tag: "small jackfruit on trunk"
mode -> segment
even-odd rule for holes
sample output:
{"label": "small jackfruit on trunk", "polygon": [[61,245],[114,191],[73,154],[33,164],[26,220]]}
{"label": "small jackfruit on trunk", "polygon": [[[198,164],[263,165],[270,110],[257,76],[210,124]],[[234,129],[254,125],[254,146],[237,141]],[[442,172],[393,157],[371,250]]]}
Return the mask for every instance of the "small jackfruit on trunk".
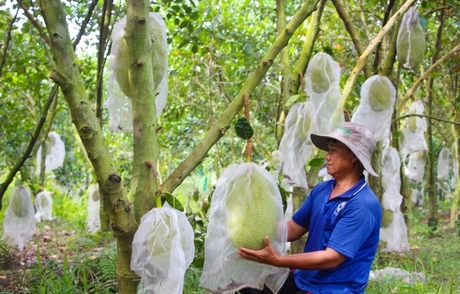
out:
{"label": "small jackfruit on trunk", "polygon": [[[129,67],[136,63],[134,60],[129,60],[129,55],[127,43],[125,37],[126,15],[115,24],[111,37],[112,45],[109,66],[111,73],[109,80],[107,105],[110,117],[109,126],[109,130],[124,132],[132,131],[132,116],[131,112],[132,106],[131,98],[132,94],[131,86],[129,80]],[[152,71],[154,87],[157,94],[155,103],[156,107],[156,117],[160,116],[164,107],[165,107],[168,94],[168,68],[166,26],[163,20],[159,14],[152,12],[149,15],[149,33],[152,44],[151,48],[152,60]]]}
{"label": "small jackfruit on trunk", "polygon": [[262,249],[264,245],[264,239],[267,235],[275,249],[281,254],[285,254],[286,244],[286,222],[284,216],[281,195],[275,180],[268,171],[254,163],[231,164],[222,174],[216,184],[216,189],[213,195],[210,208],[209,223],[205,240],[205,258],[203,270],[200,280],[202,287],[214,293],[233,293],[239,289],[246,287],[261,289],[266,285],[275,293],[286,277],[289,270],[242,259],[237,253],[238,248],[243,247],[254,249]]}

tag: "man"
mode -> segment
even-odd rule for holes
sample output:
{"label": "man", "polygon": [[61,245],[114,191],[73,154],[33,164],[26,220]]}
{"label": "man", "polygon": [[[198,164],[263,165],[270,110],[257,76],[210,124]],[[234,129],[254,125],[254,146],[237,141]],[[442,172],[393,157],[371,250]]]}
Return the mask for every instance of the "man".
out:
{"label": "man", "polygon": [[[379,201],[366,182],[363,174],[364,170],[374,176],[378,176],[369,162],[376,143],[370,131],[360,124],[349,122],[345,122],[328,135],[311,135],[311,140],[315,146],[328,152],[325,158],[327,171],[334,179],[317,184],[303,204],[287,223],[288,233],[288,241],[295,241],[308,232],[308,237],[303,254],[281,255],[272,247],[268,238],[265,239],[265,248],[257,251],[244,248],[239,249],[238,254],[243,258],[279,267],[285,267],[293,269],[278,293],[285,294],[310,293],[314,294],[323,293],[343,294],[348,293],[363,293],[367,284],[372,263],[378,248],[380,227],[382,213]],[[267,289],[261,290],[243,289],[239,293],[272,293]]]}

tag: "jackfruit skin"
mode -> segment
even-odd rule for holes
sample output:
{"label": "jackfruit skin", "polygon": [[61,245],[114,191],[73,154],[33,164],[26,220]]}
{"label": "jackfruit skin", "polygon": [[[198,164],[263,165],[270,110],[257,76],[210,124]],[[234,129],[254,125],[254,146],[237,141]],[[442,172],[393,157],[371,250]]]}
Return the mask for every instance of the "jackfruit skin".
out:
{"label": "jackfruit skin", "polygon": [[[165,24],[161,17],[154,13],[149,13],[149,35],[152,42],[151,50],[152,56],[152,67],[153,81],[156,89],[160,84],[167,69],[167,41],[166,34],[164,30]],[[115,73],[116,79],[122,92],[130,99],[132,95],[129,82],[129,67],[134,64],[134,61],[130,61],[127,43],[124,34],[117,40],[113,40],[119,42],[119,46],[115,58],[117,62],[117,69]],[[125,26],[126,28],[126,18],[124,18]]]}
{"label": "jackfruit skin", "polygon": [[394,217],[393,211],[388,210],[384,209],[383,212],[381,224],[382,228],[386,228],[390,226],[392,224]]}
{"label": "jackfruit skin", "polygon": [[330,88],[333,75],[333,71],[326,59],[319,59],[318,61],[317,68],[312,69],[311,75],[312,89],[315,93],[320,94],[326,93]]}
{"label": "jackfruit skin", "polygon": [[26,217],[30,213],[28,204],[27,206],[25,202],[26,200],[27,202],[26,197],[28,196],[26,191],[22,188],[20,188],[16,190],[17,191],[10,196],[12,197],[11,206],[12,212],[18,217]]}
{"label": "jackfruit skin", "polygon": [[386,110],[390,107],[391,103],[391,89],[389,84],[384,81],[380,79],[374,79],[369,88],[369,104],[372,110],[378,112]]}
{"label": "jackfruit skin", "polygon": [[273,241],[276,236],[278,226],[277,209],[276,203],[273,197],[275,192],[272,185],[268,179],[253,169],[248,169],[248,172],[235,179],[229,186],[229,192],[226,199],[226,205],[227,209],[226,222],[229,238],[233,245],[237,247],[242,247],[257,250],[264,248],[264,239],[267,235]]}
{"label": "jackfruit skin", "polygon": [[425,33],[423,28],[420,23],[419,15],[415,7],[411,7],[404,15],[400,30],[398,33],[397,46],[397,58],[399,63],[403,65],[404,68],[412,69],[420,65],[424,58],[426,49]]}

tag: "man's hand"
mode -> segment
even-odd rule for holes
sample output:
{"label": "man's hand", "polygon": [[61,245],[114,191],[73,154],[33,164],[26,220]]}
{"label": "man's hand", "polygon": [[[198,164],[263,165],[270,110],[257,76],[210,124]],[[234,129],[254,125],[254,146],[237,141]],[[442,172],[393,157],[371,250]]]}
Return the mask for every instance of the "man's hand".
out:
{"label": "man's hand", "polygon": [[275,249],[272,245],[268,237],[265,237],[264,240],[265,247],[260,250],[253,250],[245,248],[240,248],[237,252],[241,257],[247,259],[261,263],[277,266],[277,263],[280,257],[279,253]]}

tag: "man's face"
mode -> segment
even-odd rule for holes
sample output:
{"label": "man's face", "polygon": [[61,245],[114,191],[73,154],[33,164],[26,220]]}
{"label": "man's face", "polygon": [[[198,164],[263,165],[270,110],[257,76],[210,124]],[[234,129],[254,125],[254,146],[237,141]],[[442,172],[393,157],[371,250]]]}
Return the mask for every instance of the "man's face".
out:
{"label": "man's face", "polygon": [[353,164],[357,159],[356,157],[347,146],[342,143],[338,141],[333,140],[329,140],[328,144],[329,150],[326,156],[326,162],[327,160],[326,166],[328,174],[336,178],[337,175],[350,173],[354,168]]}

